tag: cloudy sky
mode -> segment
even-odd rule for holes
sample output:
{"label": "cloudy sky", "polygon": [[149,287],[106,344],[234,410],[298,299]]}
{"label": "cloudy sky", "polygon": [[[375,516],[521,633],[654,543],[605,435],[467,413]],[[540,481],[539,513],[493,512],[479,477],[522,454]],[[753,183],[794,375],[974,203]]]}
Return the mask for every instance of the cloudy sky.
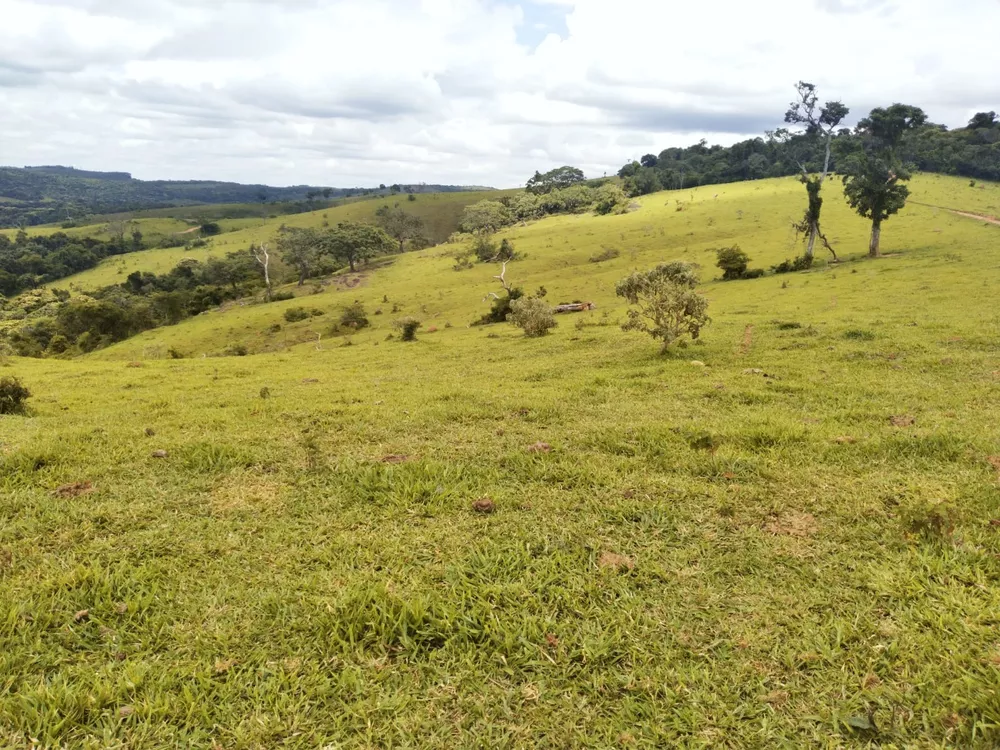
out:
{"label": "cloudy sky", "polygon": [[592,176],[614,171],[629,159],[700,139],[726,144],[780,125],[796,79],[814,81],[824,98],[842,98],[857,114],[896,101],[922,106],[934,121],[960,127],[978,110],[1000,110],[1000,0],[589,0],[0,0],[0,165],[66,164],[82,168],[129,171],[141,179],[221,179],[249,182],[345,186],[417,182],[516,186],[536,171],[573,163]]}

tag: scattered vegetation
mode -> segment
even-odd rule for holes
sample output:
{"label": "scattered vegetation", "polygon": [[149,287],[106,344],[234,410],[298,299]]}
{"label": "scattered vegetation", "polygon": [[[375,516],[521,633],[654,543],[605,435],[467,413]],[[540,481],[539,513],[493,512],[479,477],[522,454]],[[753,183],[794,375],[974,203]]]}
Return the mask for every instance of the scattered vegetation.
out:
{"label": "scattered vegetation", "polygon": [[422,324],[419,320],[413,317],[406,317],[394,322],[394,327],[400,331],[400,340],[406,342],[411,342],[416,340],[416,335],[418,330]]}

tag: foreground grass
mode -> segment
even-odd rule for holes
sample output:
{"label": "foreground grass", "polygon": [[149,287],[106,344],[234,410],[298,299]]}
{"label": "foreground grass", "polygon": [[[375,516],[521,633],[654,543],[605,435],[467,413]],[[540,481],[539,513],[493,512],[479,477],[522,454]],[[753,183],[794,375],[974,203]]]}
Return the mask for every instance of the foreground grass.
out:
{"label": "foreground grass", "polygon": [[[651,340],[624,334],[613,325],[620,309],[563,319],[550,338],[526,341],[511,328],[443,328],[409,345],[386,340],[388,311],[348,347],[307,345],[264,356],[173,361],[10,361],[0,374],[19,374],[36,393],[29,416],[0,419],[0,744],[16,747],[649,747],[996,747],[1000,742],[1000,640],[996,632],[1000,568],[1000,432],[996,228],[920,209],[896,224],[897,255],[788,277],[707,285],[714,320],[703,342],[661,358]],[[360,294],[456,318],[482,309],[452,272],[438,249],[374,273],[361,288],[316,295],[333,309]],[[571,216],[517,230],[525,279],[555,278],[553,296],[591,291],[598,298],[632,261],[625,255],[610,269],[543,248],[565,236],[582,245],[602,224]],[[766,227],[742,240],[755,257],[768,253]],[[164,331],[206,336],[199,319]],[[471,506],[489,496],[496,513],[480,515]],[[234,311],[231,326],[269,306]],[[114,356],[141,359],[127,341]]]}

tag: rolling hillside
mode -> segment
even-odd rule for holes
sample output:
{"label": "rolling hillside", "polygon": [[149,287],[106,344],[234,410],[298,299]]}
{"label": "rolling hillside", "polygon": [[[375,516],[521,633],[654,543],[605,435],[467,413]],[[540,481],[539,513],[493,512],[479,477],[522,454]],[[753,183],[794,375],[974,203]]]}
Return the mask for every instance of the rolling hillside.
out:
{"label": "rolling hillside", "polygon": [[[800,252],[791,224],[797,219],[803,190],[797,180],[786,178],[655,194],[639,200],[642,208],[624,216],[596,217],[589,215],[561,216],[515,228],[505,233],[525,260],[510,264],[508,278],[530,292],[544,285],[552,302],[589,299],[617,317],[621,312],[620,300],[614,296],[614,283],[631,270],[678,258],[700,264],[705,281],[720,277],[715,265],[715,249],[737,243],[752,257],[752,267],[768,267]],[[388,315],[394,305],[442,329],[446,322],[461,328],[484,313],[483,297],[499,288],[492,278],[499,267],[479,265],[470,271],[452,271],[458,247],[445,245],[393,258],[390,269],[358,275],[360,286],[337,291],[339,284],[307,299],[308,305],[333,313],[356,298]],[[283,326],[281,332],[269,332],[271,324],[280,323],[285,308],[303,305],[301,299],[264,306],[238,307],[206,314],[179,326],[151,331],[93,355],[106,358],[144,358],[172,347],[197,355],[217,353],[233,342],[244,344],[251,352],[272,351],[305,339],[315,341],[316,320]],[[982,243],[996,238],[992,232],[979,233],[975,222],[940,209],[914,204],[886,225],[884,252],[895,258],[905,253],[921,264],[931,248],[944,253],[968,247],[970,232]],[[913,200],[936,205],[960,204],[974,213],[996,213],[1000,202],[1000,185],[973,190],[959,179],[922,175],[913,181]],[[868,225],[837,200],[828,201],[826,226],[831,241],[844,257],[856,257],[866,250]],[[75,287],[113,283],[138,265],[115,269],[116,260],[72,279]],[[167,270],[185,254],[181,250],[149,251],[123,259],[143,263],[143,270]],[[712,297],[743,293],[742,284],[780,286],[780,278],[734,284],[709,283]],[[214,251],[242,249],[254,238],[253,230],[216,238]],[[783,290],[789,298],[809,298],[816,290],[790,276],[795,291]],[[361,338],[371,343],[385,336],[391,321],[387,318]],[[609,249],[619,251],[619,257],[596,264],[590,261]],[[845,267],[828,267],[821,279],[845,274]],[[322,221],[322,214],[297,217],[313,226]],[[842,279],[840,283],[852,289],[856,279]],[[212,250],[207,248],[189,257],[207,256]]]}
{"label": "rolling hillside", "polygon": [[[33,391],[28,414],[0,417],[0,738],[12,747],[822,747],[991,748],[1000,745],[997,612],[1000,607],[1000,313],[1000,226],[914,203],[884,225],[882,259],[866,259],[867,225],[830,196],[823,224],[845,262],[758,280],[719,282],[712,248],[738,243],[762,268],[799,252],[789,227],[804,207],[802,186],[790,178],[651,195],[625,217],[559,216],[509,231],[520,259],[509,265],[507,278],[550,301],[593,300],[597,311],[564,317],[546,338],[526,339],[513,326],[466,327],[487,309],[495,266],[455,272],[450,245],[404,255],[294,302],[229,307],[71,361],[8,359],[0,373],[18,375]],[[619,329],[625,310],[613,287],[626,273],[675,258],[699,263],[712,322],[699,341],[661,356],[651,338]],[[915,201],[981,215],[999,213],[1000,185],[921,175],[912,182]],[[364,303],[374,326],[354,335],[317,339],[356,298]],[[423,321],[416,343],[402,343],[390,322],[406,314]],[[327,315],[291,325],[282,314],[292,304],[321,308]],[[214,357],[233,343],[261,356]],[[101,268],[86,284],[118,277]],[[250,235],[221,237],[240,248]]]}
{"label": "rolling hillside", "polygon": [[[246,249],[255,241],[273,241],[282,225],[319,228],[326,222],[333,226],[340,221],[374,221],[375,212],[380,206],[400,202],[407,212],[419,217],[425,222],[423,233],[434,242],[442,242],[452,233],[456,231],[465,207],[487,197],[493,198],[504,195],[506,191],[491,191],[483,193],[463,192],[419,195],[412,203],[404,197],[400,200],[364,200],[314,212],[284,216],[271,219],[243,219],[223,220],[218,223],[225,229],[244,227],[239,231],[223,234],[210,240],[208,246],[201,248],[183,248],[153,249],[117,256],[106,261],[96,268],[59,281],[54,286],[79,290],[85,290],[120,282],[134,271],[167,272],[185,258],[203,259],[215,255]],[[163,220],[144,219],[140,223]],[[93,231],[86,227],[76,231]]]}

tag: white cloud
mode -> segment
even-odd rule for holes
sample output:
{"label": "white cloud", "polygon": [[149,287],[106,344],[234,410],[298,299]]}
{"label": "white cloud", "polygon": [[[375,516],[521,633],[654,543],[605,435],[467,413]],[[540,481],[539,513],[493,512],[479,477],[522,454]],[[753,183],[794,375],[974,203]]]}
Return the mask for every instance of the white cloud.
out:
{"label": "white cloud", "polygon": [[897,100],[922,106],[934,121],[958,127],[976,110],[1000,109],[1000,47],[992,41],[1000,20],[997,0],[966,0],[948,5],[930,0],[704,0],[695,4],[654,0],[264,0],[0,0],[0,164],[66,163],[93,169],[128,170],[143,178],[216,178],[255,182],[348,185],[417,181],[517,185],[536,170],[571,162],[594,174],[614,171],[627,159],[699,139],[730,142],[780,124],[796,79],[817,83],[822,97],[843,99],[857,114]]}

